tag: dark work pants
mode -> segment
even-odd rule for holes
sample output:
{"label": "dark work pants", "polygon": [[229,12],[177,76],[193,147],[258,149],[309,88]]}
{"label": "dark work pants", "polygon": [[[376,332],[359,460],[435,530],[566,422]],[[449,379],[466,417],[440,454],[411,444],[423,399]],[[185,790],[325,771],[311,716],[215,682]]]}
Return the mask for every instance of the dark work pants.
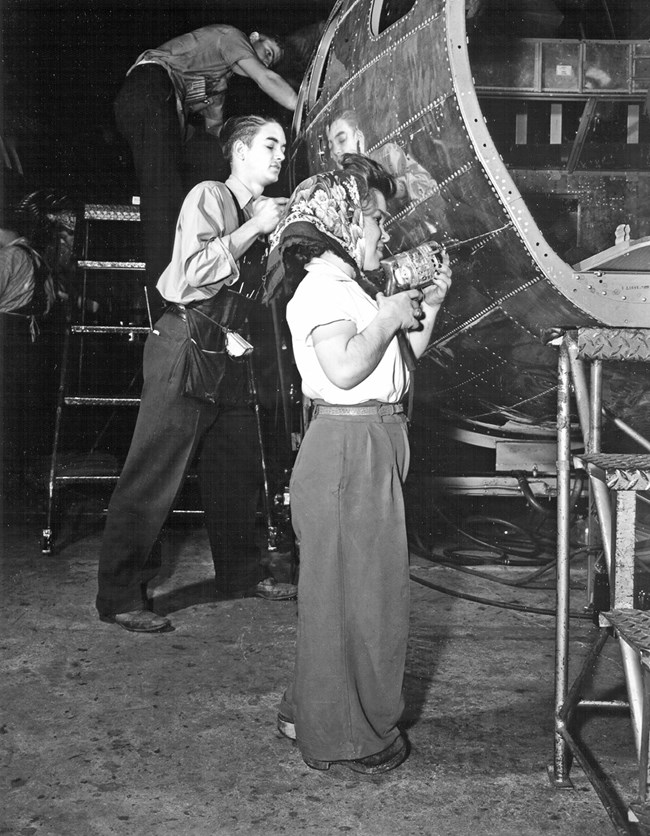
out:
{"label": "dark work pants", "polygon": [[183,139],[176,104],[175,91],[167,73],[159,64],[139,65],[128,74],[115,101],[116,127],[129,144],[140,189],[141,226],[146,270],[146,285],[154,320],[161,313],[163,302],[156,288],[157,281],[171,259],[176,222],[185,193],[181,175]]}
{"label": "dark work pants", "polygon": [[216,587],[223,592],[245,590],[264,577],[260,562],[260,551],[255,538],[255,518],[261,480],[260,455],[255,415],[248,406],[222,408],[185,397],[182,393],[184,363],[187,349],[186,323],[177,315],[165,313],[148,336],[144,353],[144,383],[137,421],[127,459],[110,502],[99,560],[97,608],[101,616],[141,609],[145,601],[146,584],[155,577],[160,565],[152,555],[162,528],[196,453],[205,519],[215,567]]}
{"label": "dark work pants", "polygon": [[204,180],[224,180],[229,172],[229,165],[223,156],[219,142],[203,130],[195,130],[191,141],[185,144],[176,104],[175,91],[167,73],[160,65],[153,63],[138,66],[129,73],[115,101],[116,127],[129,144],[140,189],[140,205],[143,246],[146,265],[146,285],[154,321],[162,310],[162,300],[156,288],[157,281],[171,259],[177,218],[185,195],[194,185]]}

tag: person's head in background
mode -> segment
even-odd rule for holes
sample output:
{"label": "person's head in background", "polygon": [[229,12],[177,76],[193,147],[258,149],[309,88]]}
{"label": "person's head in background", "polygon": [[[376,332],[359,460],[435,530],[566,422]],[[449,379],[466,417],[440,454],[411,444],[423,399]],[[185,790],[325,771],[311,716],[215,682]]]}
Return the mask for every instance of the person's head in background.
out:
{"label": "person's head in background", "polygon": [[39,189],[23,196],[10,210],[10,217],[6,226],[16,230],[20,236],[28,240],[31,246],[40,253],[44,252],[53,239],[55,226],[51,213],[60,201],[53,192],[48,189]]}
{"label": "person's head in background", "polygon": [[266,34],[255,31],[249,35],[249,39],[258,58],[267,68],[271,68],[277,65],[281,60],[284,54],[284,47],[279,37],[274,34]]}
{"label": "person's head in background", "polygon": [[365,150],[365,137],[360,128],[356,113],[351,110],[347,110],[333,117],[327,128],[327,137],[330,156],[335,164],[340,167],[342,156],[347,153],[364,154]]}

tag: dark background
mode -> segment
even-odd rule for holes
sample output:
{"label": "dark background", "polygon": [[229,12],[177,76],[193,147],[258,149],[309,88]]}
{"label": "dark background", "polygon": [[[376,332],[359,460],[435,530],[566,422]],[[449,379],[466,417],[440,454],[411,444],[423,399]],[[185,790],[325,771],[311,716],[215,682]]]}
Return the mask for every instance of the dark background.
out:
{"label": "dark background", "polygon": [[[41,502],[50,459],[66,319],[93,324],[143,323],[140,293],[131,273],[75,270],[75,255],[81,255],[86,235],[65,236],[57,231],[87,203],[129,204],[138,191],[128,147],[114,127],[113,102],[126,73],[141,52],[203,25],[232,24],[247,33],[258,30],[287,36],[328,16],[333,0],[288,0],[266,3],[199,0],[0,0],[0,45],[3,51],[0,89],[0,225],[14,226],[17,206],[31,192],[55,197],[58,216],[55,241],[47,225],[48,243],[43,248],[65,298],[42,323],[38,342],[26,350],[24,342],[3,341],[3,322],[0,326],[0,400],[8,409],[0,418],[0,516],[6,503],[21,509]],[[65,409],[57,444],[60,472],[115,473],[131,438],[134,413],[130,410]],[[110,341],[88,334],[83,341],[74,340],[67,364],[66,395],[136,397],[139,390],[142,341],[120,338]],[[99,223],[93,228],[90,258],[137,259],[141,251],[133,223],[109,231]],[[281,112],[286,125],[293,115],[275,104],[248,79],[233,78],[227,98],[238,112]],[[267,389],[274,405],[275,389],[264,388],[266,368],[260,368],[258,386],[262,403]],[[207,177],[214,138],[203,143]],[[49,202],[37,198],[36,224],[40,230],[41,207]],[[269,438],[269,456],[283,436]],[[31,209],[19,215],[22,223],[33,221]],[[289,77],[295,65],[277,68]],[[272,349],[263,356],[276,357]]]}
{"label": "dark background", "polygon": [[[333,0],[279,0],[275,2],[219,0],[47,0],[1,0],[3,119],[1,133],[16,148],[23,173],[14,165],[4,168],[3,209],[31,190],[45,188],[80,200],[107,202],[115,200],[129,202],[135,188],[128,149],[115,131],[111,106],[127,70],[141,52],[198,27],[219,22],[234,25],[248,33],[255,30],[276,32],[283,37],[328,16]],[[250,82],[236,78],[231,85],[233,107],[244,105],[249,112],[269,106]]]}
{"label": "dark background", "polygon": [[[216,23],[230,23],[248,33],[257,29],[277,33],[291,41],[293,34],[327,18],[335,0],[70,0],[0,0],[0,45],[2,49],[2,82],[0,86],[1,137],[17,151],[23,171],[0,164],[0,208],[3,212],[22,195],[41,187],[85,202],[129,201],[136,190],[129,151],[113,127],[112,103],[127,70],[141,52],[198,27]],[[650,37],[650,0],[467,0],[468,31],[476,30],[486,49],[494,49],[493,37],[525,36],[571,38]],[[228,100],[234,112],[272,112],[290,126],[290,114],[263,96],[251,82],[236,77],[231,81]],[[290,49],[287,63],[277,69],[297,87],[305,64],[295,65]],[[384,0],[387,7],[403,8],[409,0]]]}

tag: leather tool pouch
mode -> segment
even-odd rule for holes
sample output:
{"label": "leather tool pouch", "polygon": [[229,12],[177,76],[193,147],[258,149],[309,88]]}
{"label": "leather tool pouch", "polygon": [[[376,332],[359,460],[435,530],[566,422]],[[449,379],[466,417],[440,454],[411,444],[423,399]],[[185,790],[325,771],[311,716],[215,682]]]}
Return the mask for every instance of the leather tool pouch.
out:
{"label": "leather tool pouch", "polygon": [[228,355],[226,348],[227,335],[242,325],[246,317],[246,306],[239,295],[224,291],[205,301],[186,306],[184,312],[188,334],[188,350],[186,360],[184,395],[212,404],[231,405],[244,399],[246,385],[246,367]]}
{"label": "leather tool pouch", "polygon": [[[237,359],[228,353],[229,336],[243,326],[251,308],[262,295],[267,246],[265,241],[257,240],[239,260],[239,281],[234,285],[222,288],[217,295],[206,300],[189,304],[184,308],[189,338],[184,395],[209,403],[230,406],[245,403],[248,384],[245,364],[240,361],[252,352],[244,348]],[[235,197],[229,190],[237,212],[239,227],[245,222],[246,218]]]}

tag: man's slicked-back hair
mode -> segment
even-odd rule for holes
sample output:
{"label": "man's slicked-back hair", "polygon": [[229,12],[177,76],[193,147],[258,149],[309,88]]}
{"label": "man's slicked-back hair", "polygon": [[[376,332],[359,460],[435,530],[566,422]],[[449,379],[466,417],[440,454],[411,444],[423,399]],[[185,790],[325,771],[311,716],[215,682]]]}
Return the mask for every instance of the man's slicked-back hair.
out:
{"label": "man's slicked-back hair", "polygon": [[246,146],[250,147],[254,138],[262,127],[269,123],[274,123],[280,125],[279,121],[272,117],[264,117],[256,115],[249,115],[229,118],[222,127],[219,136],[224,156],[228,161],[232,163],[232,156],[235,143],[241,140]]}
{"label": "man's slicked-back hair", "polygon": [[343,155],[340,161],[340,166],[343,173],[353,176],[357,184],[362,208],[364,212],[372,207],[375,201],[371,190],[378,190],[387,200],[396,194],[396,186],[394,178],[383,166],[371,158],[360,154],[347,153]]}

